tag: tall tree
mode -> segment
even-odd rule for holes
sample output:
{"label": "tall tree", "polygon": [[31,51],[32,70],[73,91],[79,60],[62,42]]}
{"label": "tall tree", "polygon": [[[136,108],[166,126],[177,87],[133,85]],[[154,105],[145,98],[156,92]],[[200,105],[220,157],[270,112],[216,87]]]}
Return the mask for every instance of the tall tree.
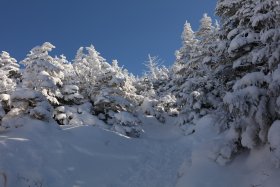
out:
{"label": "tall tree", "polygon": [[223,99],[226,107],[227,119],[224,124],[229,128],[230,137],[221,150],[216,159],[227,162],[234,154],[243,148],[253,149],[259,145],[267,143],[267,139],[268,131],[273,121],[279,117],[275,112],[276,106],[273,110],[272,104],[276,102],[278,95],[274,93],[269,85],[275,88],[278,83],[270,80],[277,80],[274,73],[279,71],[277,69],[279,62],[279,2],[271,0],[260,0],[256,1],[248,0],[243,1],[237,0],[233,1],[223,0],[218,1],[216,10],[218,15],[221,16],[223,24],[219,33],[221,46],[219,47],[218,66],[217,77],[223,80],[221,82],[228,91]]}

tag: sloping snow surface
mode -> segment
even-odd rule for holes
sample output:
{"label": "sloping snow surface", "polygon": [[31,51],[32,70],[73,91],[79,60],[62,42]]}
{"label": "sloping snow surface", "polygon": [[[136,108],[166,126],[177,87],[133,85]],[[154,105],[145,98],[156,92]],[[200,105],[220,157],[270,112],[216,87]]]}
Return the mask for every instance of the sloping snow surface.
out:
{"label": "sloping snow surface", "polygon": [[185,136],[179,128],[172,124],[172,119],[165,124],[160,124],[152,117],[146,117],[142,119],[145,131],[140,138],[130,138],[92,126],[66,126],[60,129],[54,124],[47,124],[42,122],[29,120],[22,127],[1,132],[0,137],[0,186],[19,187],[176,187],[212,187],[249,186],[258,185],[270,187],[280,183],[280,170],[271,169],[266,158],[266,147],[256,153],[245,153],[228,166],[220,166],[207,157],[211,139],[215,133],[211,127],[212,120],[209,116],[198,121],[195,134]]}

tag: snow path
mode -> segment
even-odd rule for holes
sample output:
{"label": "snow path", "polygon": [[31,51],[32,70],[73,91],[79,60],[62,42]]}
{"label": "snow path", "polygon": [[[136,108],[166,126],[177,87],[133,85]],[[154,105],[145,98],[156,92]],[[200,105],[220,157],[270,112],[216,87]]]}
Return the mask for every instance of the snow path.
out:
{"label": "snow path", "polygon": [[[142,119],[145,131],[140,138],[129,138],[92,126],[68,127],[58,130],[54,124],[48,124],[37,121],[29,121],[24,126],[17,129],[13,129],[0,133],[0,187],[118,187],[226,187],[249,187],[253,186],[266,187],[278,187],[280,182],[280,170],[274,168],[269,164],[270,154],[268,146],[251,152],[245,152],[237,157],[232,163],[226,166],[220,166],[208,157],[209,151],[213,145],[211,140],[219,137],[212,127],[213,121],[210,117],[201,118],[195,127],[195,133],[189,136],[184,136],[179,128],[171,124],[173,120],[166,122],[170,125],[161,124],[152,117],[147,117]],[[3,186],[7,178],[7,185]]]}
{"label": "snow path", "polygon": [[[60,130],[51,127],[50,124],[43,124],[39,121],[14,130],[0,134],[0,171],[7,175],[9,187],[96,187],[174,187],[178,179],[178,171],[185,159],[191,155],[189,147],[191,144],[186,136],[183,136],[181,130],[171,125],[165,125],[158,123],[153,117],[143,119],[144,123],[144,132],[142,137],[137,139],[131,139],[114,133],[90,126],[85,126]],[[0,186],[2,185],[0,177]]]}
{"label": "snow path", "polygon": [[168,187],[175,186],[176,182],[178,178],[178,171],[182,163],[185,159],[187,155],[190,155],[190,152],[187,146],[185,137],[181,135],[181,131],[171,126],[159,124],[151,118],[150,123],[154,125],[146,124],[146,132],[151,134],[144,134],[144,138],[143,143],[146,152],[139,158],[140,162],[132,168],[129,169],[136,174],[131,175],[123,186],[139,186]]}

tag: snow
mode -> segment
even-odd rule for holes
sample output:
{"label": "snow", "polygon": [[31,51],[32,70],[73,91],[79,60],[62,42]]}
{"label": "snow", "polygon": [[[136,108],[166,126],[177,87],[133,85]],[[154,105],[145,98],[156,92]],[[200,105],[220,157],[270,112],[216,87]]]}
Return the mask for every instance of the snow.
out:
{"label": "snow", "polygon": [[3,101],[9,101],[10,99],[10,95],[6,94],[1,94],[0,96],[0,100]]}
{"label": "snow", "polygon": [[270,148],[273,153],[274,153],[274,157],[273,160],[277,168],[278,167],[279,169],[280,165],[280,135],[279,137],[280,131],[280,121],[278,120],[272,124],[272,125],[268,133],[268,140],[270,144]]}
{"label": "snow", "polygon": [[128,112],[120,112],[115,114],[114,113],[114,118],[115,116],[116,120],[123,122],[122,123],[128,124],[132,124],[136,122],[137,120],[138,122],[137,118],[130,113]]}
{"label": "snow", "polygon": [[182,46],[176,53],[176,60],[173,66],[169,68],[159,65],[159,60],[149,55],[148,70],[141,78],[136,77],[118,64],[116,59],[110,65],[93,46],[79,49],[73,62],[68,61],[64,55],[53,57],[49,54],[55,46],[47,42],[32,49],[20,63],[26,67],[21,70],[17,61],[6,52],[0,53],[0,186],[9,187],[140,187],[229,187],[234,186],[247,187],[278,187],[280,183],[280,69],[279,62],[280,56],[279,1],[269,0],[244,1],[240,0],[219,0],[215,11],[221,19],[221,27],[212,25],[212,19],[204,14],[198,31],[193,31],[190,24],[186,22],[182,36]]}
{"label": "snow", "polygon": [[63,93],[68,94],[74,94],[78,92],[79,91],[79,87],[75,85],[64,85],[63,89],[62,90]]}
{"label": "snow", "polygon": [[[61,187],[62,186],[79,186],[83,187],[92,186],[104,187],[141,186],[160,186],[165,187],[174,186],[176,181],[177,175],[176,173],[184,156],[185,148],[176,146],[184,137],[178,135],[179,131],[175,131],[173,135],[168,135],[168,137],[157,135],[156,131],[163,132],[167,135],[172,128],[169,126],[163,126],[160,124],[151,124],[145,128],[147,132],[143,138],[137,139],[133,139],[121,136],[115,133],[90,126],[71,127],[65,126],[60,130],[49,124],[42,122],[29,119],[23,127],[0,134],[0,149],[3,154],[0,155],[1,160],[0,165],[1,171],[4,172],[8,179],[8,186],[17,186],[19,187],[36,186],[35,183],[39,183],[43,186]],[[178,160],[173,161],[173,156],[175,150],[177,155]],[[152,118],[146,122],[156,123],[156,119]],[[147,133],[152,129],[153,134]]]}
{"label": "snow", "polygon": [[259,38],[258,39],[258,34],[255,33],[251,30],[249,29],[242,32],[233,38],[228,49],[228,53],[232,56],[233,56],[234,58],[236,50],[237,51],[241,49],[239,48],[243,48],[244,50],[244,46],[246,46],[255,43],[253,42],[257,42]]}
{"label": "snow", "polygon": [[[144,125],[144,134],[139,138],[129,138],[110,131],[92,126],[63,126],[59,130],[57,125],[27,118],[20,118],[25,125],[16,129],[1,132],[0,137],[0,165],[2,176],[7,176],[7,187],[35,187],[39,186],[46,187],[50,186],[55,187],[67,186],[72,187],[89,187],[93,186],[104,187],[154,187],[158,186],[163,187],[198,187],[250,186],[257,185],[268,187],[276,187],[280,181],[279,177],[280,171],[269,165],[267,161],[269,149],[265,147],[259,150],[255,150],[250,153],[246,152],[241,155],[231,164],[227,166],[220,166],[208,157],[213,144],[213,140],[218,139],[220,135],[217,135],[213,124],[214,118],[207,116],[199,120],[195,127],[196,133],[188,136],[184,135],[179,127],[173,124],[174,118],[168,119],[166,124],[161,124],[152,115],[140,118]],[[0,184],[5,182],[0,177]]]}
{"label": "snow", "polygon": [[95,125],[100,127],[104,127],[106,126],[104,122],[97,118],[99,117],[92,115],[91,111],[92,107],[91,103],[87,102],[81,105],[65,106],[60,106],[55,109],[54,114],[54,118],[62,125],[70,125],[74,126],[89,125]]}
{"label": "snow", "polygon": [[264,83],[265,79],[265,75],[261,72],[252,72],[247,74],[241,79],[237,81],[236,82],[233,87],[234,90],[239,90],[248,86],[259,86]]}
{"label": "snow", "polygon": [[26,89],[18,89],[12,94],[11,98],[17,100],[21,100],[36,99],[41,99],[42,96],[39,93],[32,90]]}
{"label": "snow", "polygon": [[[273,163],[269,161],[270,159],[270,151],[268,146],[248,152],[249,151],[243,153],[237,157],[230,163],[226,166],[221,166],[215,163],[211,158],[213,149],[217,143],[221,144],[224,138],[222,133],[217,135],[214,126],[215,121],[210,116],[206,116],[198,121],[196,125],[195,132],[190,138],[191,143],[188,144],[192,147],[187,148],[192,150],[191,158],[186,157],[185,161],[182,165],[181,171],[181,176],[178,181],[176,187],[226,187],[234,187],[238,186],[243,187],[250,186],[273,187],[279,186],[280,178],[279,180],[280,173],[279,169],[274,168]],[[235,136],[233,132],[232,136]]]}
{"label": "snow", "polygon": [[[247,107],[245,102],[244,101],[244,100],[249,99],[253,101],[256,101],[260,98],[258,97],[265,94],[265,90],[257,87],[255,86],[249,86],[237,91],[233,93],[228,92],[223,99],[224,103],[228,104],[230,108],[230,112],[232,112],[234,106],[235,107],[239,107],[244,109],[242,110],[246,110]],[[248,96],[251,96],[251,98],[248,98]]]}

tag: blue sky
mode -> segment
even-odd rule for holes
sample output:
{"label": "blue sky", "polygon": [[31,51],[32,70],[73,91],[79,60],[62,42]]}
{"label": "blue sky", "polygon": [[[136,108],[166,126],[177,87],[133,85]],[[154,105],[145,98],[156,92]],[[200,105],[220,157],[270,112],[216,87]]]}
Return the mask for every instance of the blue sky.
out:
{"label": "blue sky", "polygon": [[212,0],[1,0],[0,23],[0,51],[4,50],[8,52],[19,61],[23,59],[31,48],[44,42],[49,41],[57,47],[53,54],[65,54],[69,60],[73,59],[77,49],[81,46],[88,46],[92,43],[100,53],[105,58],[110,62],[115,59],[132,73],[140,75],[144,69],[144,63],[149,53],[154,56],[159,56],[162,60],[164,65],[169,66],[174,62],[174,51],[181,46],[180,36],[186,19],[192,24],[194,30],[198,28],[200,19],[203,13],[207,13],[213,18],[216,1]]}

